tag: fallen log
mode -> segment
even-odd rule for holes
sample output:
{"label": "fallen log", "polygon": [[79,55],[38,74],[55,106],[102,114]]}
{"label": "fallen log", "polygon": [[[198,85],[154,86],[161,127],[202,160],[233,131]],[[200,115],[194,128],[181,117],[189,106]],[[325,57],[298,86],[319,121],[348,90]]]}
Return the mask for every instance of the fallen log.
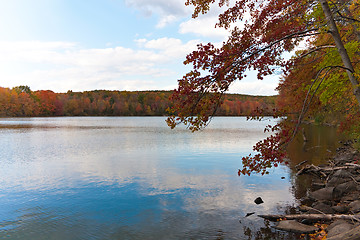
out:
{"label": "fallen log", "polygon": [[311,165],[307,165],[297,172],[296,175],[298,176],[306,173],[310,173],[319,174],[323,177],[324,177],[328,176],[323,172],[323,169],[319,167],[312,164]]}
{"label": "fallen log", "polygon": [[309,161],[305,160],[301,162],[295,166],[295,169],[299,170],[299,167],[305,163]]}
{"label": "fallen log", "polygon": [[335,171],[343,169],[356,169],[360,168],[360,165],[358,164],[346,163],[345,166],[335,167],[319,167],[312,164],[311,165],[307,165],[297,172],[296,176],[308,173],[313,173],[322,175],[324,177],[328,176],[326,175],[328,174]]}
{"label": "fallen log", "polygon": [[280,219],[295,220],[300,220],[305,219],[317,221],[323,220],[330,221],[337,219],[348,220],[354,220],[360,222],[360,215],[352,215],[332,214],[295,214],[291,215],[259,215],[257,216],[271,221],[276,221]]}

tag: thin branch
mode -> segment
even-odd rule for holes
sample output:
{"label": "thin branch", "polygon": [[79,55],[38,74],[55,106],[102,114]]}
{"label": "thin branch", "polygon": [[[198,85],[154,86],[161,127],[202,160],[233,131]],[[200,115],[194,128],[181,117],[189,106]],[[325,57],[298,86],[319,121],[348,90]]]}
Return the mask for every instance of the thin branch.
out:
{"label": "thin branch", "polygon": [[243,62],[260,53],[265,51],[266,50],[283,41],[290,39],[296,38],[300,38],[303,36],[307,36],[316,35],[319,33],[315,32],[316,33],[310,35],[307,33],[313,32],[319,30],[319,28],[315,28],[311,29],[303,31],[290,34],[283,37],[271,43],[264,47],[259,49],[252,53],[248,56],[242,59],[239,59],[236,63],[231,66],[233,66],[231,69],[235,67]]}
{"label": "thin branch", "polygon": [[[334,68],[339,68],[347,70],[350,70],[342,66],[326,66],[319,71],[315,79],[311,85],[308,91],[304,101],[303,106],[301,111],[296,125],[294,129],[292,137],[291,137],[289,142],[291,142],[294,138],[296,134],[297,133],[301,123],[304,116],[308,110],[311,102],[316,93],[324,79],[325,79],[331,70],[336,69]],[[325,69],[328,69],[325,74],[322,78],[320,82],[310,98],[309,102],[307,104],[307,100],[310,94],[310,92],[315,83],[318,79],[320,75]]]}
{"label": "thin branch", "polygon": [[300,56],[299,57],[299,58],[303,58],[313,53],[323,49],[330,48],[336,48],[336,46],[332,45],[323,45],[325,46],[321,46],[314,48],[310,49],[310,51]]}

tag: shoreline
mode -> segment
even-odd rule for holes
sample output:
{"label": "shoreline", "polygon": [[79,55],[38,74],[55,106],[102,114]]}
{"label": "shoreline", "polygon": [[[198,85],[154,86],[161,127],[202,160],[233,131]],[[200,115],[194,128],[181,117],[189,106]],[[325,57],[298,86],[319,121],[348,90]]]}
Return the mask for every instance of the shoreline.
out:
{"label": "shoreline", "polygon": [[298,165],[299,169],[296,176],[307,174],[312,177],[311,191],[308,191],[306,196],[301,200],[301,205],[296,207],[297,213],[289,215],[259,215],[259,217],[273,221],[278,221],[274,228],[276,229],[290,232],[303,234],[311,237],[311,239],[348,240],[360,239],[360,155],[359,151],[353,148],[351,140],[343,143],[336,151],[335,155],[327,161],[327,164],[316,166],[312,164],[301,167],[305,162]]}

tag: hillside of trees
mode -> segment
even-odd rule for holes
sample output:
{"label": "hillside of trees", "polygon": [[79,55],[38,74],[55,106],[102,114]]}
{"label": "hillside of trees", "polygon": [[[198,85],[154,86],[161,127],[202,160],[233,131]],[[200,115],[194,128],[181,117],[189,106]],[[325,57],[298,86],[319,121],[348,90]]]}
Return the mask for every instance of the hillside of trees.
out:
{"label": "hillside of trees", "polygon": [[[55,93],[49,90],[32,91],[28,86],[19,86],[11,89],[0,87],[0,117],[23,117],[56,116],[161,116],[168,115],[167,110],[172,104],[169,98],[173,91],[115,91],[99,90],[80,92]],[[227,116],[243,116],[251,114],[257,109],[262,109],[270,115],[275,107],[276,96],[254,96],[235,94],[226,94],[223,103],[219,108],[216,115]]]}

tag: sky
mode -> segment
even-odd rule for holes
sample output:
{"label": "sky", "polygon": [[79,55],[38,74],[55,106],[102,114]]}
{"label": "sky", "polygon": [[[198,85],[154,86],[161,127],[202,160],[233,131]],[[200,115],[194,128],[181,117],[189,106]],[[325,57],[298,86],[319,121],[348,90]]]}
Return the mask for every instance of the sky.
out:
{"label": "sky", "polygon": [[[185,0],[23,0],[0,0],[0,87],[11,87],[22,85],[27,85],[33,90],[51,90],[55,92],[84,91],[100,89],[133,91],[138,90],[174,90],[177,86],[177,81],[187,72],[191,70],[190,66],[183,65],[186,55],[196,49],[197,44],[210,42],[219,44],[226,40],[229,32],[214,27],[219,13],[224,10],[214,7],[212,11],[196,19],[191,19],[192,7],[185,6]],[[230,93],[236,93],[258,95],[271,95],[278,94],[275,90],[280,76],[276,75],[261,81],[256,79],[256,73],[249,73],[248,78],[234,83],[230,88]]]}

